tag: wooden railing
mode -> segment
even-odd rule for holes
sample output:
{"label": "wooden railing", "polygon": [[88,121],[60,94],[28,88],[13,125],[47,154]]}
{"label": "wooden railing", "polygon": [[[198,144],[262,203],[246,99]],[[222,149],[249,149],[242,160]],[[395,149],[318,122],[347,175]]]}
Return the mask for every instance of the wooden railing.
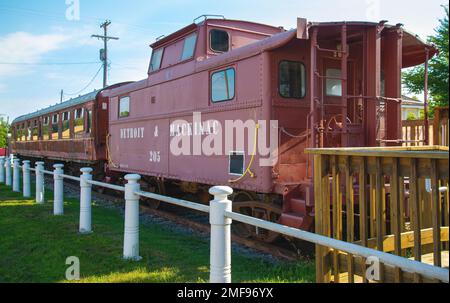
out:
{"label": "wooden railing", "polygon": [[433,133],[433,140],[434,144],[444,146],[449,146],[449,131],[448,127],[449,121],[449,108],[447,107],[438,107],[436,108],[435,109],[435,115],[433,125],[434,132]]}
{"label": "wooden railing", "polygon": [[[437,107],[433,110],[435,111],[435,117],[429,121],[429,145],[449,146],[449,137],[448,126],[449,120],[448,111],[448,107]],[[404,141],[403,145],[404,147],[413,146],[425,146],[425,125],[424,120],[403,120],[402,123],[402,140]]]}
{"label": "wooden railing", "polygon": [[[402,138],[404,142],[403,145],[404,147],[417,146],[425,146],[425,129],[424,120],[403,120],[402,123]],[[434,121],[430,119],[429,124],[430,144],[434,143],[433,142],[434,125]]]}
{"label": "wooden railing", "polygon": [[[314,155],[315,225],[315,233],[401,256],[434,265],[438,268],[448,266],[449,226],[448,147],[429,146],[422,147],[311,149],[307,152]],[[366,274],[366,259],[360,256],[347,254],[329,247],[317,246],[316,250],[317,282],[368,282]],[[434,281],[419,275],[381,264],[379,282],[409,282]]]}

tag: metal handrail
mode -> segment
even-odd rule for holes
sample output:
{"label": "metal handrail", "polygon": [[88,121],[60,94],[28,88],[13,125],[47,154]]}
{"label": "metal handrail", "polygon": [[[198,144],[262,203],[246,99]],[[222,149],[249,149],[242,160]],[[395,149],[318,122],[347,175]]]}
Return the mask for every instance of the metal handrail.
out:
{"label": "metal handrail", "polygon": [[125,191],[125,187],[111,184],[100,182],[92,180],[86,180],[85,179],[86,183],[93,185],[110,189],[124,192]]}
{"label": "metal handrail", "polygon": [[157,200],[175,205],[184,207],[188,208],[207,213],[209,213],[210,209],[210,207],[206,205],[201,204],[188,201],[170,197],[142,191],[135,191],[134,193],[139,196]]}
{"label": "metal handrail", "polygon": [[74,181],[78,181],[79,183],[80,179],[81,178],[73,176],[64,174],[61,174],[60,176],[66,179],[72,180]]}

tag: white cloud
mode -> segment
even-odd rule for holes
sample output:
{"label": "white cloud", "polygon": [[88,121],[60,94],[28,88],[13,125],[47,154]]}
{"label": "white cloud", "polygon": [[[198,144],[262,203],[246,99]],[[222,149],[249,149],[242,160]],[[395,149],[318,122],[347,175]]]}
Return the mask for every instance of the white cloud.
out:
{"label": "white cloud", "polygon": [[[37,63],[43,54],[62,48],[64,44],[69,38],[61,34],[55,34],[35,35],[25,32],[15,32],[0,38],[0,45],[3,45],[0,49],[0,60],[4,63]],[[26,72],[27,69],[22,65],[6,64],[0,64],[0,77],[8,76],[9,77]]]}

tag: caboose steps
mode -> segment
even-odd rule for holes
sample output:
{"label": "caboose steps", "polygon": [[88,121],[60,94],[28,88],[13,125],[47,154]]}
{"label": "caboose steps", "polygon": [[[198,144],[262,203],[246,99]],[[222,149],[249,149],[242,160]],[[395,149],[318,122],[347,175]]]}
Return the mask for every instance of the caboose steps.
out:
{"label": "caboose steps", "polygon": [[288,213],[283,213],[280,218],[280,224],[282,224],[291,227],[304,230],[309,230],[313,220],[313,218],[309,216],[294,212],[286,212]]}
{"label": "caboose steps", "polygon": [[290,201],[289,206],[290,210],[296,213],[305,214],[306,212],[306,201],[303,199],[296,198],[292,198]]}
{"label": "caboose steps", "polygon": [[311,195],[312,191],[311,192],[312,182],[309,180],[304,180],[300,184],[285,195],[284,200],[283,209],[283,213],[281,214],[279,222],[284,225],[295,228],[306,230],[310,230],[313,220],[313,199]]}

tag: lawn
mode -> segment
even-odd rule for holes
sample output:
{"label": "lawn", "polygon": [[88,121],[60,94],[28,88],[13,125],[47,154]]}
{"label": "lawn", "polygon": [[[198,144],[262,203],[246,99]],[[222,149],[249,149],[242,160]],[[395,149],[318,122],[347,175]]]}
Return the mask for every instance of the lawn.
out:
{"label": "lawn", "polygon": [[[142,223],[140,227],[140,253],[143,258],[140,262],[122,260],[123,230],[123,217],[118,209],[104,207],[93,203],[93,233],[88,235],[78,235],[79,203],[78,199],[65,199],[64,216],[52,216],[52,193],[46,190],[47,203],[38,206],[32,199],[24,199],[21,194],[12,192],[9,188],[0,183],[0,282],[70,282],[65,279],[65,271],[71,265],[66,265],[66,257],[75,256],[80,260],[80,282],[207,282],[209,277],[209,242],[207,238],[173,231],[162,225]],[[304,261],[294,262],[271,261],[266,258],[258,257],[232,251],[232,282],[313,282],[315,278],[313,262]]]}

